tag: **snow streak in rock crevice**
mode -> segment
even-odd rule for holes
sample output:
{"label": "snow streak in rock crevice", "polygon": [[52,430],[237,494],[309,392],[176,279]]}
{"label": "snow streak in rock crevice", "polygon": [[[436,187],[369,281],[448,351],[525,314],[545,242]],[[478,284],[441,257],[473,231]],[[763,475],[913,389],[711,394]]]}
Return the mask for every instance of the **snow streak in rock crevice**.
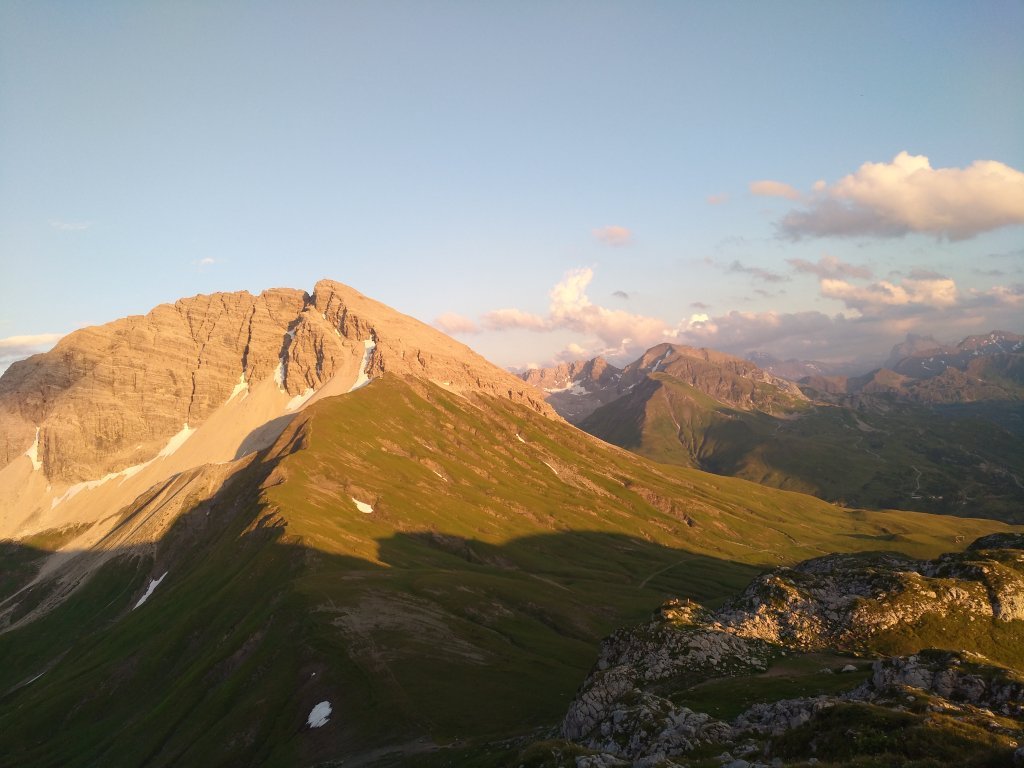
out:
{"label": "snow streak in rock crevice", "polygon": [[34,471],[42,470],[42,464],[38,457],[40,428],[36,427],[35,432],[35,438],[32,445],[25,454],[31,461]]}
{"label": "snow streak in rock crevice", "polygon": [[373,353],[376,347],[376,340],[372,337],[363,341],[364,347],[364,354],[361,362],[358,376],[356,380],[348,391],[352,392],[366,385],[371,381],[366,371],[370,364]]}

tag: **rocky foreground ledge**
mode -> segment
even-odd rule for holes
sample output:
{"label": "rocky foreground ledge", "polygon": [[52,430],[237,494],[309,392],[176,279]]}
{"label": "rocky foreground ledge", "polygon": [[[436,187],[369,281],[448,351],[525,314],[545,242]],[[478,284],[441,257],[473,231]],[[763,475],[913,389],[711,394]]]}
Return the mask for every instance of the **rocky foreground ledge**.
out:
{"label": "rocky foreground ledge", "polygon": [[603,641],[597,662],[569,707],[556,742],[533,746],[523,764],[596,768],[610,766],[768,766],[813,765],[902,766],[1024,766],[1024,545],[1024,535],[1000,534],[979,539],[965,551],[922,562],[889,553],[827,556],[770,572],[758,578],[735,600],[714,613],[691,601],[669,600],[646,624],[617,631]]}

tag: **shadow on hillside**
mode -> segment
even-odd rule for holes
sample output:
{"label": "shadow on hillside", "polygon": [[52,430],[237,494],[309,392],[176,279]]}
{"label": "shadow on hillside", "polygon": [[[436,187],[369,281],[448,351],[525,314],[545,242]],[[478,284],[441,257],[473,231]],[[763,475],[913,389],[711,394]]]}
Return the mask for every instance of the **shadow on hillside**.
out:
{"label": "shadow on hillside", "polygon": [[[274,462],[251,462],[224,488],[179,517],[160,541],[113,551],[76,553],[56,576],[93,563],[93,573],[53,610],[0,636],[0,752],[17,765],[303,765],[400,745],[429,745],[503,738],[556,724],[596,657],[600,640],[617,627],[645,619],[667,596],[685,596],[714,603],[740,590],[758,569],[614,533],[583,531],[541,533],[494,544],[433,530],[399,531],[376,541],[376,560],[313,549],[290,536],[286,520],[260,502],[261,487],[273,481]],[[23,618],[59,589],[59,578],[23,589],[49,552],[45,548],[5,543],[0,612],[4,626]],[[333,703],[329,726],[311,730],[306,715],[321,700]],[[348,506],[328,514],[356,514]],[[147,515],[144,505],[129,514]]]}

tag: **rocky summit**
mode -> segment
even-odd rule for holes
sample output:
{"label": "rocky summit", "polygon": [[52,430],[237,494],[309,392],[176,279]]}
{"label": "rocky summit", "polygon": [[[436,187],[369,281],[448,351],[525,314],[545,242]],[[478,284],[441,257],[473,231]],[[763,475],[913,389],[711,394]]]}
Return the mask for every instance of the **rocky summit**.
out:
{"label": "rocky summit", "polygon": [[[198,296],[157,307],[147,314],[77,331],[63,338],[52,351],[12,364],[0,380],[0,535],[10,535],[86,521],[69,502],[81,492],[104,485],[105,494],[142,471],[148,484],[206,462],[231,460],[271,444],[295,413],[321,397],[341,394],[385,373],[420,376],[457,393],[494,395],[508,398],[554,418],[553,413],[532,388],[447,336],[340,283],[320,280],[311,294],[295,289],[270,289],[256,296],[243,292]],[[109,501],[114,505],[127,504],[132,492]],[[206,425],[202,438],[192,435]]]}

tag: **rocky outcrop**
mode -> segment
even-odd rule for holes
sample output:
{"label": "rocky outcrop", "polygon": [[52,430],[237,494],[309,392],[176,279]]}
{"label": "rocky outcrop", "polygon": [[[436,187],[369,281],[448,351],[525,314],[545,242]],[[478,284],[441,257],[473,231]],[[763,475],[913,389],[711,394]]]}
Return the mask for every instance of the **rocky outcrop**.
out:
{"label": "rocky outcrop", "polygon": [[[767,761],[772,738],[810,723],[836,705],[863,702],[902,710],[914,690],[926,695],[931,711],[971,717],[984,727],[1012,736],[1018,732],[992,713],[1024,725],[1024,678],[969,650],[926,650],[874,660],[867,680],[840,693],[756,702],[728,722],[678,703],[678,693],[721,678],[760,676],[782,657],[809,651],[842,650],[875,654],[890,629],[924,640],[923,618],[940,617],[958,642],[969,643],[972,630],[984,644],[993,625],[1024,621],[1018,607],[1024,591],[1024,535],[998,533],[978,540],[966,551],[923,562],[891,553],[827,556],[770,572],[754,580],[739,598],[713,613],[690,601],[668,601],[646,624],[616,631],[602,643],[596,663],[568,709],[561,727],[561,737],[612,758],[652,764],[688,753],[703,744],[720,744],[734,750],[742,743],[745,756],[758,752]],[[848,664],[826,672],[842,675],[857,672],[857,666]]]}
{"label": "rocky outcrop", "polygon": [[927,651],[917,654],[876,661],[873,665],[871,681],[858,693],[867,697],[895,688],[915,688],[953,702],[961,702],[1017,718],[1024,716],[1024,680],[1002,668],[987,664],[965,653],[942,651]]}
{"label": "rocky outcrop", "polygon": [[271,378],[289,399],[311,394],[335,380],[340,394],[363,374],[371,377],[389,372],[429,379],[454,391],[508,398],[553,416],[536,391],[441,333],[364,296],[341,283],[320,281],[311,295],[295,289],[271,289],[256,296],[243,292],[198,296],[157,307],[149,313],[74,332],[60,341],[52,351],[12,364],[0,380],[0,468],[30,451],[47,478],[68,483],[98,478],[151,459],[185,424],[194,429],[237,392]]}
{"label": "rocky outcrop", "polygon": [[[793,568],[776,569],[756,579],[739,598],[720,612],[715,618],[727,631],[776,644],[807,650],[829,648],[862,651],[882,641],[887,633],[907,633],[927,620],[959,625],[977,620],[1024,621],[1024,550],[1004,549],[995,554],[973,548],[964,553],[949,554],[933,561],[917,561],[892,553],[840,554],[809,560]],[[1019,539],[991,539],[1004,545],[1019,544]]]}
{"label": "rocky outcrop", "polygon": [[692,603],[670,601],[650,623],[637,628],[618,630],[603,642],[597,663],[570,707],[562,725],[562,736],[591,748],[634,757],[656,751],[686,752],[701,743],[719,741],[729,733],[728,726],[703,713],[695,713],[645,689],[667,680],[694,679],[767,669],[772,653],[767,644],[706,627],[707,614]]}

